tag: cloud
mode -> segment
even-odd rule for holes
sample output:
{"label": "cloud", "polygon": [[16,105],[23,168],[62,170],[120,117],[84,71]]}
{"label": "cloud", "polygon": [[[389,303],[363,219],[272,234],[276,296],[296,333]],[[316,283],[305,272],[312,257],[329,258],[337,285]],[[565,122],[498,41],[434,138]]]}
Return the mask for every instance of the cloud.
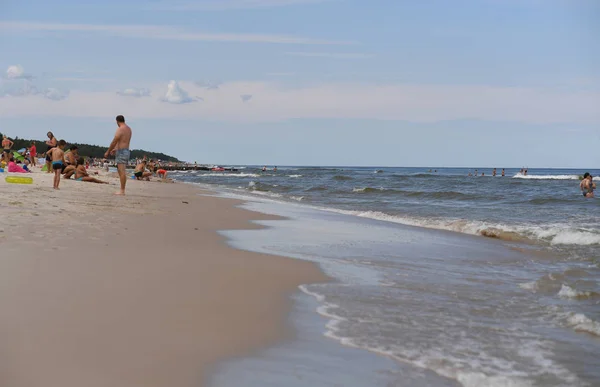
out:
{"label": "cloud", "polygon": [[[164,95],[164,99],[145,98],[141,99],[120,97],[113,92],[87,92],[72,90],[68,99],[57,104],[40,98],[5,98],[0,101],[0,116],[55,116],[78,117],[112,117],[115,111],[127,111],[130,116],[156,118],[223,121],[228,122],[271,122],[298,119],[375,119],[427,123],[458,120],[469,120],[515,122],[526,124],[600,124],[600,92],[587,90],[551,90],[540,88],[516,87],[503,87],[483,85],[409,84],[396,83],[392,84],[342,83],[332,82],[301,87],[275,82],[231,82],[222,84],[218,93],[214,93],[202,103],[201,110],[189,102],[196,100],[189,95],[199,95],[202,90],[193,82],[173,82],[169,86],[165,96],[164,83],[149,87],[153,95]],[[242,95],[260,95],[252,100],[252,110],[239,101]],[[399,123],[398,130],[403,130]]]}
{"label": "cloud", "polygon": [[121,96],[132,97],[147,97],[151,95],[151,91],[149,89],[141,88],[130,88],[119,91],[117,91],[117,94]]}
{"label": "cloud", "polygon": [[173,2],[160,1],[149,5],[147,9],[158,11],[211,11],[234,10],[262,8],[267,8],[288,6],[306,4],[313,4],[333,1],[331,0],[198,0],[194,2],[186,1],[171,1]]}
{"label": "cloud", "polygon": [[86,24],[71,24],[28,22],[6,22],[0,22],[0,31],[7,31],[20,33],[29,31],[77,33],[86,34],[100,34],[113,37],[117,36],[130,38],[185,41],[235,42],[250,43],[289,44],[306,45],[340,45],[353,44],[352,42],[336,41],[281,35],[257,34],[223,33],[209,33],[186,30],[175,27],[155,25],[108,25]]}
{"label": "cloud", "polygon": [[33,77],[26,74],[22,66],[18,65],[12,65],[7,68],[5,79],[0,80],[0,97],[17,97],[38,96],[57,101],[66,99],[69,95],[69,91],[64,91],[54,88],[39,89],[32,81]]}
{"label": "cloud", "polygon": [[187,92],[183,89],[182,89],[177,81],[171,80],[167,87],[167,91],[165,96],[160,100],[167,103],[176,104],[184,104],[194,102],[197,100],[193,98],[190,98]]}
{"label": "cloud", "polygon": [[200,87],[209,90],[214,90],[218,89],[222,82],[200,81],[196,81],[195,84]]}
{"label": "cloud", "polygon": [[344,53],[322,52],[287,52],[284,54],[289,56],[306,57],[317,57],[322,58],[345,59],[353,59],[368,58],[374,55],[363,53]]}
{"label": "cloud", "polygon": [[34,78],[30,75],[25,74],[24,68],[20,65],[13,65],[9,66],[6,72],[6,79],[14,80],[21,79],[30,79]]}
{"label": "cloud", "polygon": [[68,97],[69,93],[68,91],[66,92],[61,91],[55,88],[47,88],[41,92],[41,95],[48,99],[58,101],[66,99]]}
{"label": "cloud", "polygon": [[244,95],[240,95],[240,97],[243,102],[247,102],[251,100],[254,97],[250,94],[242,94]]}

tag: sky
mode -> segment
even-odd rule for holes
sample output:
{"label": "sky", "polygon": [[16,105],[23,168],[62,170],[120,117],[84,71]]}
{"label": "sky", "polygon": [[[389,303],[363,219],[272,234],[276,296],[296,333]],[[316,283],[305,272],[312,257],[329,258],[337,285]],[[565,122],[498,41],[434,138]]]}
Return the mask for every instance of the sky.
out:
{"label": "sky", "polygon": [[133,130],[132,147],[170,154],[184,160],[227,165],[301,165],[505,167],[551,167],[600,168],[600,0],[278,0],[106,0],[102,2],[87,0],[4,0],[0,2],[0,131],[12,137],[43,139],[49,129],[61,140],[108,146],[114,133],[116,115],[123,114]]}

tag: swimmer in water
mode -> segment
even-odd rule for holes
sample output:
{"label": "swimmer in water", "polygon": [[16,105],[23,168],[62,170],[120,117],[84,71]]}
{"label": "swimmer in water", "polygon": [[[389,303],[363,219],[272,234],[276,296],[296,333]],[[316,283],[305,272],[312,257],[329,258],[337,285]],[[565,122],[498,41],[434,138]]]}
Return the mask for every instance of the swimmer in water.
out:
{"label": "swimmer in water", "polygon": [[580,184],[580,188],[584,197],[587,198],[594,198],[594,188],[595,190],[597,184],[593,183],[593,176],[588,172],[586,172],[583,176],[583,178]]}
{"label": "swimmer in water", "polygon": [[501,174],[502,177],[506,176],[505,175],[505,170],[503,167]]}
{"label": "swimmer in water", "polygon": [[497,175],[497,171],[496,168],[494,168],[492,174],[494,177]]}

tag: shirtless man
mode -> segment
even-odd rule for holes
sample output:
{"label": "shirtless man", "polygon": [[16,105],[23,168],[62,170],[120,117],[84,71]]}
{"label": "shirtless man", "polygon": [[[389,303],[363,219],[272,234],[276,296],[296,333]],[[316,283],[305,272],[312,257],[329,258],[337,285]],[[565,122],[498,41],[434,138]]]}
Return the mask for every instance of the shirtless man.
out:
{"label": "shirtless man", "polygon": [[2,144],[3,151],[2,158],[8,164],[10,157],[11,153],[11,149],[14,144],[10,139],[8,139],[6,135],[3,135]]}
{"label": "shirtless man", "polygon": [[149,181],[150,176],[152,176],[152,173],[146,171],[146,162],[147,161],[143,160],[141,162],[137,164],[134,171],[134,175],[137,180],[145,180]]}
{"label": "shirtless man", "polygon": [[593,183],[593,177],[587,171],[583,176],[583,178],[580,184],[580,188],[585,198],[594,198],[594,188],[595,190],[597,184]]}
{"label": "shirtless man", "polygon": [[65,179],[70,179],[73,174],[75,174],[76,169],[78,164],[77,161],[79,157],[78,150],[78,146],[72,146],[69,151],[65,153],[65,166],[62,173]]}
{"label": "shirtless man", "polygon": [[47,157],[51,158],[51,165],[55,175],[53,183],[53,188],[58,190],[59,186],[61,173],[64,167],[64,149],[67,143],[63,140],[60,140],[57,146],[51,149],[47,153]]}
{"label": "shirtless man", "polygon": [[126,171],[126,167],[128,163],[130,155],[130,151],[129,149],[132,132],[131,128],[125,123],[125,119],[123,115],[116,116],[116,120],[118,128],[116,132],[113,140],[104,156],[107,159],[111,154],[115,154],[115,158],[120,181],[120,190],[114,194],[118,195],[125,195],[125,188],[127,180]]}
{"label": "shirtless man", "polygon": [[85,166],[85,162],[83,158],[84,157],[78,157],[77,162],[77,164],[75,172],[75,180],[77,181],[90,182],[102,184],[109,184],[108,182],[102,181],[93,177],[89,176]]}

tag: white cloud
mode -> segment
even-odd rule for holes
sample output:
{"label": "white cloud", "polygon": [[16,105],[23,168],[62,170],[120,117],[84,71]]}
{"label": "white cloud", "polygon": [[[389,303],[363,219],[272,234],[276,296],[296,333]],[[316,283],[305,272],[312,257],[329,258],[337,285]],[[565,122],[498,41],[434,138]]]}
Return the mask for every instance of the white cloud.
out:
{"label": "white cloud", "polygon": [[373,56],[371,54],[361,53],[345,53],[323,52],[287,52],[284,54],[289,56],[308,57],[330,58],[335,59],[353,59],[368,58]]}
{"label": "white cloud", "polygon": [[33,77],[26,74],[22,66],[18,65],[8,66],[5,79],[0,80],[0,97],[16,97],[39,96],[56,101],[66,99],[69,93],[68,91],[64,91],[54,88],[47,88],[40,90],[32,81]]}
{"label": "white cloud", "polygon": [[24,68],[20,65],[13,65],[9,66],[6,72],[6,79],[14,80],[19,79],[30,79],[33,77],[32,76],[25,74]]}
{"label": "white cloud", "polygon": [[[150,98],[121,98],[113,92],[94,92],[72,91],[68,99],[57,104],[38,98],[0,98],[0,116],[46,116],[113,117],[117,111],[130,116],[152,118],[208,119],[216,121],[257,122],[279,121],[300,118],[376,119],[418,122],[432,122],[467,119],[489,121],[507,121],[534,124],[566,123],[573,124],[600,124],[600,93],[596,91],[563,91],[518,87],[496,87],[484,85],[444,85],[332,83],[303,87],[297,87],[267,82],[233,82],[221,84],[219,92],[213,94],[202,103],[202,109],[190,102],[196,100],[189,95],[198,95],[203,89],[191,82],[171,82],[164,95],[164,84],[150,87],[152,94],[166,96],[161,100]],[[242,95],[261,95],[249,104],[239,103]]]}
{"label": "white cloud", "polygon": [[240,97],[243,102],[247,102],[251,100],[253,97],[253,95],[249,94],[242,94],[244,95],[240,95]]}
{"label": "white cloud", "polygon": [[204,81],[198,81],[196,82],[195,82],[197,86],[204,88],[208,90],[214,90],[218,89],[222,82]]}
{"label": "white cloud", "polygon": [[181,29],[176,27],[153,25],[106,25],[84,24],[70,24],[27,22],[0,22],[0,31],[19,33],[30,31],[79,33],[94,34],[132,38],[189,41],[231,42],[285,44],[316,45],[336,45],[353,44],[350,42],[325,40],[282,35],[254,34],[226,33],[208,33]]}
{"label": "white cloud", "polygon": [[67,92],[62,91],[55,88],[47,88],[41,92],[41,95],[48,99],[58,101],[63,100],[67,98],[69,93]]}
{"label": "white cloud", "polygon": [[174,104],[184,104],[194,102],[197,100],[193,98],[190,98],[187,92],[183,89],[182,89],[177,81],[171,80],[167,87],[167,91],[165,95],[161,100],[164,102]]}
{"label": "white cloud", "polygon": [[148,9],[160,11],[209,11],[246,9],[263,8],[279,7],[306,4],[313,4],[327,2],[332,0],[197,0],[193,2],[187,1],[158,1],[148,6]]}
{"label": "white cloud", "polygon": [[147,97],[151,95],[151,91],[149,89],[143,88],[129,88],[117,92],[117,94],[121,96],[134,97]]}

